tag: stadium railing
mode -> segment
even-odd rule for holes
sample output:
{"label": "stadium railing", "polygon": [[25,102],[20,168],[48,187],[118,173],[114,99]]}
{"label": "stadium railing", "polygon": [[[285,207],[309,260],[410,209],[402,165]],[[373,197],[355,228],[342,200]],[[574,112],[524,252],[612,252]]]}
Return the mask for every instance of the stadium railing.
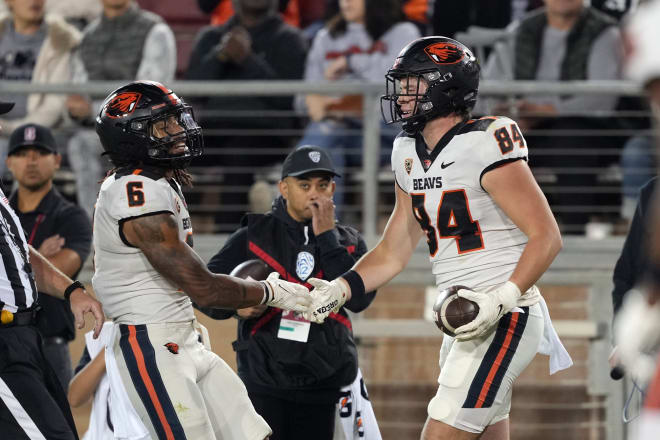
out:
{"label": "stadium railing", "polygon": [[[352,166],[345,169],[346,192],[352,194],[343,210],[346,214],[344,220],[352,223],[360,222],[362,231],[370,243],[376,239],[393,204],[392,178],[388,163],[381,164],[380,152],[381,148],[380,97],[383,92],[383,83],[361,83],[357,82],[312,84],[300,81],[236,82],[179,81],[168,85],[180,95],[189,100],[197,97],[222,96],[293,96],[311,92],[332,95],[358,95],[362,97],[362,130],[352,130],[362,137],[362,148],[345,153],[361,156],[361,167]],[[633,83],[618,81],[598,81],[552,82],[518,81],[512,82],[482,81],[479,96],[514,99],[528,95],[595,95],[640,96],[639,87]],[[243,113],[244,118],[268,118],[294,117],[301,121],[297,128],[284,130],[206,129],[205,134],[213,136],[229,135],[266,137],[283,136],[289,139],[287,146],[278,151],[253,145],[238,148],[208,148],[208,155],[252,155],[277,153],[282,157],[288,153],[304,130],[305,116],[294,112],[255,112]],[[206,167],[203,159],[193,163],[191,169],[199,185],[189,190],[190,194],[224,191],[247,192],[249,187],[235,187],[231,185],[231,173],[253,173],[273,185],[277,180],[277,165],[258,168],[235,169],[221,166]],[[42,92],[59,93],[79,93],[102,97],[124,83],[116,82],[93,82],[82,84],[37,84],[15,81],[0,81],[0,97],[3,92],[22,93]],[[620,170],[614,163],[612,168],[589,167],[573,169],[574,173],[595,174],[607,183],[596,187],[560,187],[549,185],[543,188],[546,193],[561,192],[573,193],[592,192],[620,194]],[[208,202],[194,197],[190,206],[192,214],[211,215],[221,210],[245,212],[249,206],[221,206],[217,197]],[[584,116],[617,116],[635,118],[648,118],[648,111],[600,112],[585,112]],[[621,208],[617,202],[608,206],[584,207],[615,217]],[[609,153],[615,158],[619,152],[610,153],[594,146],[580,150],[580,154],[597,156]],[[646,130],[616,130],[620,136],[647,135]],[[559,144],[557,149],[549,154],[567,155],[568,160],[575,152],[563,150]],[[201,231],[208,232],[226,231],[234,229],[235,225]],[[581,208],[553,206],[555,212]],[[203,108],[198,112],[202,118],[213,112]],[[562,136],[568,134],[548,132],[547,136]],[[536,177],[542,181],[549,176],[540,174]],[[571,225],[565,225],[570,232]]]}

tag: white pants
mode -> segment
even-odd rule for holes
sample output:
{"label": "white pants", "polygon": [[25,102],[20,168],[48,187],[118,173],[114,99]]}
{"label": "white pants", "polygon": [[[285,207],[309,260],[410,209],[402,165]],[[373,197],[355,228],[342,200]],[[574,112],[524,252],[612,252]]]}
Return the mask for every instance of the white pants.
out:
{"label": "white pants", "polygon": [[441,372],[438,379],[439,387],[436,395],[428,404],[428,413],[431,418],[469,432],[480,433],[488,426],[508,418],[511,401],[511,389],[514,381],[522,372],[536,355],[543,334],[544,318],[539,303],[529,307],[516,308],[502,318],[492,331],[480,338],[466,341],[458,341],[445,335],[440,353]]}
{"label": "white pants", "polygon": [[114,335],[112,348],[122,382],[133,406],[153,439],[238,440],[262,440],[272,433],[270,428],[261,416],[256,413],[241,380],[222,359],[203,345],[194,326],[194,321],[180,323],[165,323],[141,325],[118,324],[118,329]]}

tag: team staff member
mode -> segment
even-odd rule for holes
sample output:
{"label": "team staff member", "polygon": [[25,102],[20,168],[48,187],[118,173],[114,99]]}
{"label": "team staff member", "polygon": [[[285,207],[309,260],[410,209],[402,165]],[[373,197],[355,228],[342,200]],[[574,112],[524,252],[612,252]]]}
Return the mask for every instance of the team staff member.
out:
{"label": "team staff member", "polygon": [[[271,440],[284,439],[288,440],[307,439],[312,431],[316,440],[333,439],[336,403],[340,388],[353,382],[357,373],[357,356],[350,320],[345,310],[341,309],[321,325],[313,324],[281,309],[257,306],[238,310],[238,339],[233,345],[237,352],[238,372],[258,413],[264,417],[274,431]],[[247,225],[237,230],[207,265],[215,273],[228,273],[237,265],[247,260],[258,258],[264,261],[284,279],[312,287],[306,282],[310,277],[333,279],[348,270],[366,251],[365,241],[354,228],[337,223],[332,197],[335,189],[334,177],[338,176],[327,152],[317,146],[303,146],[291,152],[284,162],[279,188],[281,195],[274,201],[271,213],[247,215]],[[360,312],[370,304],[376,291],[354,296],[344,307],[354,312]],[[227,319],[235,312],[216,309],[207,314],[217,319]]]}
{"label": "team staff member", "polygon": [[[91,224],[84,210],[64,199],[53,186],[53,177],[56,171],[60,167],[61,157],[50,129],[40,125],[30,123],[18,127],[11,135],[6,163],[18,185],[18,189],[9,197],[9,203],[18,216],[27,238],[28,244],[33,246],[57,268],[70,277],[75,278],[79,272],[90,251],[92,236]],[[37,324],[43,339],[44,354],[56,373],[65,391],[72,377],[72,369],[68,344],[75,336],[73,317],[68,304],[64,301],[39,292],[39,303],[42,307]]]}
{"label": "team staff member", "polygon": [[[104,321],[104,315],[100,304],[86,293],[81,283],[73,281],[60,271],[28,244],[19,221],[3,192],[0,190],[0,431],[2,438],[13,439],[23,438],[38,439],[77,439],[76,429],[65,395],[57,377],[43,355],[40,336],[35,324],[38,305],[37,284],[41,291],[57,298],[69,300],[77,329],[84,326],[84,314],[90,312],[94,315],[95,323],[94,338],[98,336]],[[0,102],[0,114],[7,113],[14,104]]]}

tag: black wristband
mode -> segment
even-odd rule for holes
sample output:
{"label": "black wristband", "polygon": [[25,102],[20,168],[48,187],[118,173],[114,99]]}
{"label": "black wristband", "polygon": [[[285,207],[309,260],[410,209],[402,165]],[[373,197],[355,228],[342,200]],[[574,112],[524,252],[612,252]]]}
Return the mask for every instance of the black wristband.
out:
{"label": "black wristband", "polygon": [[265,281],[260,281],[264,289],[264,297],[262,300],[261,305],[267,304],[269,302],[273,299],[273,294],[271,291],[270,285]]}
{"label": "black wristband", "polygon": [[85,290],[84,286],[81,282],[76,280],[65,289],[64,294],[64,298],[65,300],[69,300],[71,295],[73,291],[79,288]]}
{"label": "black wristband", "polygon": [[351,290],[351,298],[359,297],[365,295],[365,288],[363,280],[361,276],[357,272],[352,269],[340,276],[348,283]]}

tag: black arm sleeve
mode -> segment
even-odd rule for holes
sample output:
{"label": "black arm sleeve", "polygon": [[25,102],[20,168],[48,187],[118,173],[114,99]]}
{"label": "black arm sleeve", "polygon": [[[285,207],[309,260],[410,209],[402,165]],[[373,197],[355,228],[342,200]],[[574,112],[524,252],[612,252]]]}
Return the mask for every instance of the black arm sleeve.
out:
{"label": "black arm sleeve", "polygon": [[[338,241],[334,231],[328,231],[316,237],[320,248],[321,262],[321,269],[323,270],[325,279],[332,280],[340,276],[352,268],[357,260],[367,252],[366,244],[361,236],[358,239],[357,247],[353,255],[349,254],[348,250],[342,246]],[[357,313],[362,311],[368,307],[375,297],[376,291],[367,292],[363,295],[355,295],[343,306],[353,312]]]}
{"label": "black arm sleeve", "polygon": [[646,227],[648,206],[653,194],[656,179],[653,179],[640,190],[640,196],[630,227],[629,232],[625,240],[622,252],[616,264],[613,275],[614,288],[612,293],[612,297],[614,314],[616,316],[622,304],[624,295],[640,281],[647,264],[648,258],[647,250],[645,244],[647,240],[647,231]]}

